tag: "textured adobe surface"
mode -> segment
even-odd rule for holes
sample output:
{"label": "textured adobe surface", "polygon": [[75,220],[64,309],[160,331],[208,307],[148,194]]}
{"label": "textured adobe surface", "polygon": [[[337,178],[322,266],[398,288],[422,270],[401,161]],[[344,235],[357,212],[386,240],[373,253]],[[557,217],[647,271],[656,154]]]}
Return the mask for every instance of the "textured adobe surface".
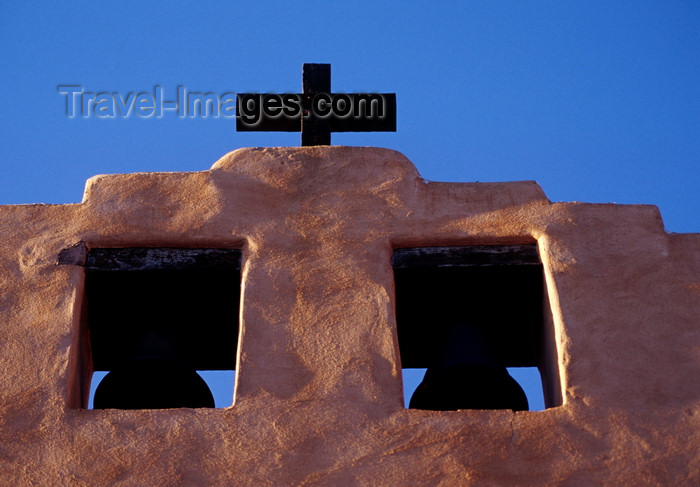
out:
{"label": "textured adobe surface", "polygon": [[[209,171],[98,176],[90,179],[81,204],[0,206],[0,444],[0,477],[4,485],[533,485],[699,485],[700,472],[700,234],[666,234],[657,208],[650,206],[549,202],[537,183],[438,183],[422,180],[411,163],[399,153],[376,148],[314,147],[241,149],[224,156]],[[78,335],[84,282],[82,266],[56,264],[60,251],[82,241],[89,247],[151,246],[243,248],[241,324],[235,402],[231,408],[136,411],[78,409],[81,376],[90,366],[80,360]],[[392,249],[403,246],[538,243],[552,308],[563,405],[540,412],[478,411],[433,412],[404,409],[393,313]]]}

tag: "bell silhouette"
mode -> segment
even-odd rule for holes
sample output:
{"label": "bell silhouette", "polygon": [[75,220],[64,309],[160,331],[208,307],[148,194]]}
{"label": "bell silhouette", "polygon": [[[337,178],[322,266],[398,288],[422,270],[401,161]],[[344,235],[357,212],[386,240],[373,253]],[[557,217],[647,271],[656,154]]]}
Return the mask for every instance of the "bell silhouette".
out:
{"label": "bell silhouette", "polygon": [[437,343],[436,357],[428,368],[423,380],[414,393],[409,403],[409,408],[431,410],[486,409],[497,409],[528,410],[529,406],[526,395],[520,386],[509,374],[498,354],[492,340],[485,333],[471,325],[456,325],[448,328]]}
{"label": "bell silhouette", "polygon": [[162,357],[154,356],[133,359],[115,368],[105,376],[96,389],[93,404],[94,409],[154,409],[215,407],[215,403],[209,387],[193,368],[188,367],[178,361]]}

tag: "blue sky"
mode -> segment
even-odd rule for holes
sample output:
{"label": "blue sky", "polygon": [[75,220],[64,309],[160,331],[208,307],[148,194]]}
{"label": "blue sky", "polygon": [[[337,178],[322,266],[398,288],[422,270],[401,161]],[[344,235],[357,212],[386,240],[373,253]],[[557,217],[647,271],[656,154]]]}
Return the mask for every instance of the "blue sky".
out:
{"label": "blue sky", "polygon": [[693,0],[645,1],[511,1],[417,2],[360,1],[343,3],[300,1],[292,2],[72,2],[3,2],[0,6],[0,106],[0,204],[79,202],[86,178],[103,173],[206,170],[224,153],[240,147],[300,145],[298,133],[236,133],[233,118],[139,118],[68,118],[58,85],[79,85],[90,92],[151,92],[159,84],[169,97],[181,85],[191,91],[232,92],[299,92],[302,63],[331,63],[334,92],[397,92],[398,132],[392,133],[333,134],[333,144],[379,146],[399,150],[414,162],[424,178],[441,181],[490,181],[537,180],[552,201],[639,203],[658,205],[669,232],[700,232],[700,3]]}

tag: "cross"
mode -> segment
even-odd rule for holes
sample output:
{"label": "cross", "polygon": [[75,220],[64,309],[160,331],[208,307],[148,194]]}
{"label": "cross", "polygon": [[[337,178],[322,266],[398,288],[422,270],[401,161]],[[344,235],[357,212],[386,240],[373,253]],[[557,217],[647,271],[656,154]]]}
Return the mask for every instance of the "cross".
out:
{"label": "cross", "polygon": [[236,121],[236,131],[301,131],[301,146],[331,145],[331,132],[372,131],[396,131],[396,93],[331,93],[331,80],[330,64],[302,64],[302,94],[261,94],[251,93],[237,94]]}

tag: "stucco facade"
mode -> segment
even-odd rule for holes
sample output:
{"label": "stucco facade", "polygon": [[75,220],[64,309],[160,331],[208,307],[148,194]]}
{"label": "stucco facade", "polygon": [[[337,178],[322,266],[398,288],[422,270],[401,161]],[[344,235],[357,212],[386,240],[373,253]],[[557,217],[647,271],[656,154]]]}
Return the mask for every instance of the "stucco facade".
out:
{"label": "stucco facade", "polygon": [[[89,180],[80,204],[0,206],[0,483],[4,485],[361,485],[373,486],[436,485],[699,485],[700,479],[700,234],[668,234],[655,206],[550,202],[536,183],[441,183],[424,181],[404,155],[386,149],[339,147],[240,149],[221,158],[208,172],[100,175]],[[80,408],[90,364],[80,352],[85,270],[79,265],[57,264],[60,251],[82,242],[89,247],[163,247],[238,248],[242,250],[240,326],[234,405],[226,409],[90,410]],[[542,411],[468,410],[442,412],[404,409],[394,310],[392,251],[399,247],[523,244],[536,243],[542,261],[552,318],[552,352],[556,363],[562,404]]]}

